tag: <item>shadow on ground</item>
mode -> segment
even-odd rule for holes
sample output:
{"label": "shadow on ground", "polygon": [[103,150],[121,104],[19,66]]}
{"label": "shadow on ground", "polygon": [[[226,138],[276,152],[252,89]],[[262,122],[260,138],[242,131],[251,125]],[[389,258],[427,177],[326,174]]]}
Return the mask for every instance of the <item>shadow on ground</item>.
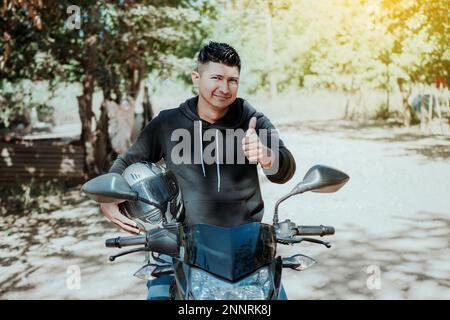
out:
{"label": "shadow on ground", "polygon": [[[138,268],[139,264],[123,268],[127,261],[120,261],[112,266],[107,259],[107,254],[117,253],[104,247],[104,240],[112,236],[123,235],[114,225],[106,220],[99,211],[98,205],[90,201],[85,201],[72,206],[66,206],[49,214],[32,214],[25,216],[11,215],[1,217],[4,228],[0,238],[0,297],[10,299],[43,299],[112,298],[120,296],[115,292],[107,289],[113,287],[117,276],[117,271],[126,273],[131,279],[133,271]],[[82,292],[68,290],[66,283],[69,276],[68,266],[76,266],[80,268],[84,286],[86,290]],[[143,297],[142,288],[135,291],[130,287],[123,298],[136,296]],[[111,269],[104,270],[110,265]],[[100,290],[101,285],[106,289]]]}
{"label": "shadow on ground", "polygon": [[396,123],[385,123],[374,121],[364,123],[344,120],[332,120],[325,122],[321,121],[313,122],[308,122],[286,123],[279,127],[283,130],[300,130],[303,132],[333,134],[345,139],[356,140],[362,140],[386,143],[397,143],[406,156],[417,154],[428,160],[446,160],[450,159],[450,136],[435,134],[429,134],[421,133],[418,126],[407,128],[403,127]]}
{"label": "shadow on ground", "polygon": [[[409,218],[393,217],[396,223],[401,222],[402,228],[390,233],[349,225],[343,230],[339,230],[334,238],[328,238],[334,246],[330,249],[311,244],[288,247],[280,246],[279,253],[284,256],[301,252],[316,259],[319,263],[304,272],[284,270],[283,281],[290,299],[450,299],[450,219],[445,213],[419,212]],[[3,276],[0,283],[0,297],[7,298],[69,299],[76,298],[122,298],[143,299],[144,284],[138,286],[132,280],[132,272],[139,267],[136,258],[123,260],[114,267],[123,269],[125,273],[118,273],[105,262],[107,252],[102,245],[104,239],[117,231],[114,227],[98,214],[98,209],[88,201],[78,207],[72,218],[67,218],[61,210],[45,218],[16,219],[12,235],[1,241],[2,258],[0,264]],[[93,291],[86,295],[76,296],[56,290],[66,284],[66,270],[64,262],[82,266],[84,279],[92,279],[92,283],[86,283],[87,290]],[[119,286],[117,279],[124,276],[130,277]],[[90,245],[90,240],[98,242],[96,246]],[[80,219],[82,211],[85,215]]]}
{"label": "shadow on ground", "polygon": [[393,218],[401,220],[403,228],[390,234],[377,233],[369,228],[365,229],[350,225],[346,230],[342,230],[339,234],[345,234],[345,239],[334,238],[332,250],[321,250],[308,246],[308,254],[320,262],[304,272],[287,271],[284,278],[284,282],[290,299],[450,299],[450,220],[448,215],[428,212],[419,212],[407,219],[399,217]]}
{"label": "shadow on ground", "polygon": [[450,159],[450,145],[436,144],[435,145],[419,147],[415,148],[406,148],[406,152],[409,153],[418,154],[424,157],[429,160],[446,160]]}

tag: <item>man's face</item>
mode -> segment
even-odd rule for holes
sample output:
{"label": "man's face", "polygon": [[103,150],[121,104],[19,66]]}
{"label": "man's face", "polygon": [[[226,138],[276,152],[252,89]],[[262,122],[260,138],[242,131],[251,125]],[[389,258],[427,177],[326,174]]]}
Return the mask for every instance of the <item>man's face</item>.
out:
{"label": "man's face", "polygon": [[222,109],[227,107],[233,103],[237,96],[239,81],[239,69],[235,66],[231,67],[220,63],[209,62],[199,66],[199,71],[192,71],[192,77],[193,83],[198,87],[200,96],[212,107]]}

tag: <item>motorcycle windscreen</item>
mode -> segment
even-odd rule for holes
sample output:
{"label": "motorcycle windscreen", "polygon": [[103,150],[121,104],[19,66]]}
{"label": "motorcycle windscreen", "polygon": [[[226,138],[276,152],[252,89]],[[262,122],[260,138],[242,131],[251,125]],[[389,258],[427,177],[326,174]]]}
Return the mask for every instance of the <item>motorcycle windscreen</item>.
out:
{"label": "motorcycle windscreen", "polygon": [[204,224],[199,224],[188,227],[183,227],[180,237],[180,258],[186,263],[192,266],[196,266],[218,276],[231,281],[236,281],[245,276],[253,272],[257,269],[272,262],[276,253],[276,240],[274,228],[270,225],[259,223],[249,223],[237,227],[227,228]]}

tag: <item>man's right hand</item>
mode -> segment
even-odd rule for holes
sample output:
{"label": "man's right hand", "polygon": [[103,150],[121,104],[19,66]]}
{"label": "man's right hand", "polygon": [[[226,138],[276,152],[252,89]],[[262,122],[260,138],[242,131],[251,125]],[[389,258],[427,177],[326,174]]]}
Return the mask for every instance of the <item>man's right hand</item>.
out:
{"label": "man's right hand", "polygon": [[100,207],[104,215],[110,220],[122,229],[130,233],[135,234],[139,234],[139,229],[136,223],[132,220],[123,215],[120,211],[117,203],[103,203]]}

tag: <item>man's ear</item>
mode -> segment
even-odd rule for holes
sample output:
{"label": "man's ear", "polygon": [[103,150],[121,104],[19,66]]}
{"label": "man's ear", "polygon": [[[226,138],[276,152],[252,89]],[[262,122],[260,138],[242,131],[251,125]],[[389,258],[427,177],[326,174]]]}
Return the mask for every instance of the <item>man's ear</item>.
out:
{"label": "man's ear", "polygon": [[200,75],[198,71],[193,70],[191,73],[191,77],[193,84],[197,87],[198,87],[198,83],[200,79]]}

